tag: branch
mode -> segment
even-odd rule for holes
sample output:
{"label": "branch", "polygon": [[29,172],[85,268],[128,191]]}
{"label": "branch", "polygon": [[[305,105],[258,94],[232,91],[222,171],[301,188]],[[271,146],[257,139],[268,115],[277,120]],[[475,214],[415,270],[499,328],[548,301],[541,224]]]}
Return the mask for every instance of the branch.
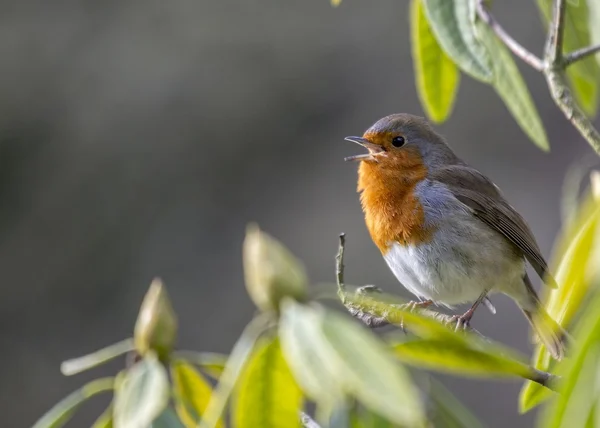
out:
{"label": "branch", "polygon": [[593,46],[589,46],[585,48],[579,49],[569,54],[565,55],[563,63],[566,67],[576,62],[584,59],[591,55],[593,55],[600,52],[600,44]]}
{"label": "branch", "polygon": [[[372,285],[368,285],[357,289],[354,293],[347,292],[343,279],[343,260],[345,249],[345,234],[340,234],[339,239],[339,245],[336,257],[336,271],[338,294],[349,313],[369,327],[374,328],[390,325],[397,325],[404,328],[402,316],[406,316],[406,310],[414,305],[384,303],[372,298],[369,294],[380,293],[380,289]],[[550,373],[541,371],[529,366],[530,372],[525,378],[556,391],[556,384],[561,378]],[[450,315],[427,309],[414,309],[420,315],[437,321],[444,325],[451,326],[455,320],[455,316]],[[488,340],[484,335],[467,324],[464,330],[474,333],[483,339]]]}
{"label": "branch", "polygon": [[553,18],[548,33],[545,52],[545,58],[550,66],[555,66],[561,64],[563,55],[564,22],[565,20],[566,0],[555,0],[553,10]]}
{"label": "branch", "polygon": [[[566,4],[566,0],[555,0],[553,14],[553,18],[548,35],[545,57],[547,66],[544,71],[551,95],[558,107],[562,110],[564,115],[588,142],[597,153],[600,154],[600,134],[595,128],[590,120],[577,104],[573,98],[565,76],[565,72],[566,66],[574,61],[573,60],[569,63],[563,58],[563,45],[564,25]],[[579,55],[577,60],[583,59],[585,56]]]}
{"label": "branch", "polygon": [[484,4],[484,0],[477,0],[476,5],[478,15],[490,28],[515,56],[520,58],[533,68],[541,72],[544,70],[545,66],[542,60],[535,55],[520,44],[506,32],[503,28],[487,9]]}
{"label": "branch", "polygon": [[543,59],[537,57],[522,46],[503,29],[486,7],[483,0],[476,0],[476,11],[479,18],[489,26],[503,43],[511,52],[533,68],[541,72],[545,75],[551,95],[556,105],[560,108],[564,115],[586,140],[599,156],[600,154],[600,134],[587,116],[577,104],[573,98],[565,76],[566,67],[600,51],[600,45],[587,47],[573,52],[567,55],[563,55],[563,45],[566,9],[566,0],[554,0],[552,20],[549,27]]}

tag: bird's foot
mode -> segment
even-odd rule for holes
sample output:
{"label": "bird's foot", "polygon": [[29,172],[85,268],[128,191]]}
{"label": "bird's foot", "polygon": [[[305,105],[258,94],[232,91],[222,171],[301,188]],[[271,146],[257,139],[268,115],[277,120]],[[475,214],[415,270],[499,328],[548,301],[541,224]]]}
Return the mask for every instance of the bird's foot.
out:
{"label": "bird's foot", "polygon": [[[433,300],[426,300],[422,301],[411,301],[402,305],[400,305],[400,308],[404,310],[408,310],[410,312],[414,311],[416,309],[423,309],[428,307],[433,304]],[[404,322],[403,318],[400,322],[400,327],[406,335],[406,331],[404,326]]]}
{"label": "bird's foot", "polygon": [[470,326],[470,322],[473,316],[474,312],[474,308],[468,309],[468,311],[461,315],[455,315],[451,316],[445,324],[450,325],[455,324],[455,331],[467,330]]}

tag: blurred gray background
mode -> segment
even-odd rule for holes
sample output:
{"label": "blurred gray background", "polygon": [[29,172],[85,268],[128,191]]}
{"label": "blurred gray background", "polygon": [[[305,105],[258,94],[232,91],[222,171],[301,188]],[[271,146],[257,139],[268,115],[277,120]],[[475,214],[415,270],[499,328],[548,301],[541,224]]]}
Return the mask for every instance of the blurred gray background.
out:
{"label": "blurred gray background", "polygon": [[[59,363],[131,335],[139,304],[153,276],[164,278],[181,321],[180,347],[227,352],[254,311],[242,285],[241,244],[247,222],[256,221],[304,260],[313,282],[333,282],[333,261],[339,231],[348,233],[346,281],[356,284],[374,283],[389,291],[402,292],[366,232],[356,192],[356,165],[344,163],[341,158],[359,151],[342,137],[360,133],[379,117],[395,112],[423,114],[416,96],[408,36],[408,1],[345,1],[335,10],[324,0],[266,0],[78,1],[5,0],[0,3],[0,268],[0,403],[5,427],[26,427],[62,397],[91,377],[114,372],[123,364],[121,360],[104,369],[70,378],[60,376]],[[440,130],[462,157],[492,177],[531,224],[547,257],[560,225],[559,196],[566,167],[591,151],[553,105],[542,77],[522,67],[549,133],[552,152],[545,155],[528,141],[492,90],[464,76],[454,114]],[[520,382],[468,380],[444,377],[443,381],[490,427],[528,427],[533,417],[516,414]],[[473,325],[489,335],[529,354],[528,325],[513,303],[496,296],[497,316],[479,310]],[[495,4],[497,17],[525,45],[540,53],[544,38],[534,3],[515,0]],[[88,426],[106,402],[86,406],[73,426]]]}

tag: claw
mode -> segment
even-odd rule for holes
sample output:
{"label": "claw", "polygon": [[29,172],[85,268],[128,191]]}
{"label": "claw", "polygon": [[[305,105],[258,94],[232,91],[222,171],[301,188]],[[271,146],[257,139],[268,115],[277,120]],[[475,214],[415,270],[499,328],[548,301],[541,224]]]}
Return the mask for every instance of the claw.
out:
{"label": "claw", "polygon": [[[411,301],[407,303],[400,306],[401,309],[405,309],[409,311],[409,312],[413,312],[415,309],[420,308],[424,309],[433,304],[433,300],[427,300],[423,301]],[[404,326],[404,322],[403,318],[400,322],[400,327],[402,331],[406,334],[407,333]]]}

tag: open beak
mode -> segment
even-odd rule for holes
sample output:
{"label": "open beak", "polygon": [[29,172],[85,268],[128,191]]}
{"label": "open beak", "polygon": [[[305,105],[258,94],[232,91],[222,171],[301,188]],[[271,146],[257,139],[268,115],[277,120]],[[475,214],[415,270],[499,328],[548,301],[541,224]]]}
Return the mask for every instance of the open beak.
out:
{"label": "open beak", "polygon": [[353,142],[362,146],[368,150],[368,153],[353,156],[345,157],[344,160],[347,161],[373,160],[374,160],[374,155],[383,152],[383,148],[379,145],[373,143],[362,137],[350,136],[343,139]]}

